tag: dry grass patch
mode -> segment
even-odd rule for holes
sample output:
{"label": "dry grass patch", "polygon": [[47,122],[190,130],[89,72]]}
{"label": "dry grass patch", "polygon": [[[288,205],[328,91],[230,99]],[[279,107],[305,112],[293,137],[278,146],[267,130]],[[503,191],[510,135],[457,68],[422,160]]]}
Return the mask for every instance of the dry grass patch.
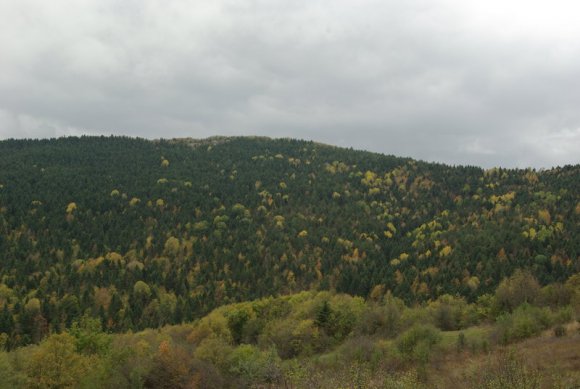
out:
{"label": "dry grass patch", "polygon": [[542,336],[527,340],[505,347],[497,347],[488,353],[478,352],[473,352],[468,349],[462,352],[446,353],[433,361],[429,374],[432,386],[439,388],[477,387],[475,378],[487,374],[499,374],[497,370],[501,368],[496,362],[506,358],[505,356],[510,353],[515,356],[519,364],[518,368],[531,377],[538,375],[538,388],[572,388],[580,385],[580,336],[577,323],[566,325],[566,335],[561,337],[555,337],[552,331],[546,331]]}

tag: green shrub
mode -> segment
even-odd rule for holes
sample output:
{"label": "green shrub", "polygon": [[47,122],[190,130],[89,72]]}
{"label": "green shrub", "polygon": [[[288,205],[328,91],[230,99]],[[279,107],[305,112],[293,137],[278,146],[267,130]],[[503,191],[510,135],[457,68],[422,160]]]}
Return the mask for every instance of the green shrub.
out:
{"label": "green shrub", "polygon": [[441,341],[440,331],[431,325],[416,325],[411,328],[399,336],[396,343],[398,349],[401,354],[408,359],[426,363],[429,360],[431,348]]}
{"label": "green shrub", "polygon": [[363,363],[370,363],[375,364],[382,358],[383,354],[381,349],[372,339],[363,336],[349,339],[343,343],[343,344],[340,348],[340,353],[347,362],[355,361]]}
{"label": "green shrub", "polygon": [[402,311],[400,323],[401,328],[410,328],[416,324],[434,324],[432,315],[430,315],[427,309],[420,307],[416,307],[412,308],[407,308]]}
{"label": "green shrub", "polygon": [[442,330],[446,331],[457,330],[465,328],[476,323],[478,319],[478,313],[474,306],[469,305],[463,297],[457,297],[449,295],[442,295],[435,301],[429,304],[428,309],[433,319],[436,326]]}
{"label": "green shrub", "polygon": [[210,337],[204,339],[197,347],[194,352],[194,357],[202,361],[208,362],[221,369],[225,369],[226,365],[226,360],[232,351],[232,347],[222,339],[217,337]]}
{"label": "green shrub", "polygon": [[235,344],[240,344],[241,341],[244,334],[244,328],[250,319],[251,315],[249,309],[233,309],[226,313],[227,324]]}
{"label": "green shrub", "polygon": [[79,320],[74,322],[69,333],[76,338],[76,348],[78,352],[86,354],[104,354],[109,350],[112,340],[111,336],[103,332],[101,323],[99,319],[94,318],[84,315]]}
{"label": "green shrub", "polygon": [[523,304],[510,314],[503,314],[497,318],[495,336],[496,340],[502,344],[506,344],[511,342],[528,338],[537,335],[543,330],[549,328],[552,323],[552,319],[550,311],[546,308],[533,307],[528,304]]}
{"label": "green shrub", "polygon": [[364,335],[373,335],[375,334],[386,337],[391,338],[397,335],[401,327],[401,309],[397,306],[393,304],[388,304],[384,306],[372,306],[365,310],[358,324],[355,332]]}
{"label": "green shrub", "polygon": [[567,306],[559,309],[552,314],[552,322],[555,324],[562,324],[567,323],[572,321],[574,316],[573,310],[571,306]]}
{"label": "green shrub", "polygon": [[571,290],[562,284],[558,283],[554,283],[549,285],[545,286],[540,290],[539,301],[542,305],[551,307],[553,308],[566,306],[570,304],[573,294]]}
{"label": "green shrub", "polygon": [[26,382],[26,378],[22,372],[17,371],[17,370],[12,362],[13,355],[7,353],[3,351],[0,351],[0,389],[10,389],[24,386],[24,382]]}
{"label": "green shrub", "polygon": [[502,281],[497,288],[495,294],[496,309],[500,312],[504,311],[511,312],[519,306],[526,303],[529,304],[534,304],[538,299],[540,291],[540,287],[536,278],[527,270],[523,271],[519,269],[514,272],[512,276]]}
{"label": "green shrub", "polygon": [[265,348],[274,345],[282,359],[289,359],[301,355],[305,356],[325,350],[330,344],[330,339],[315,325],[313,320],[276,320],[268,324],[259,338],[259,344]]}
{"label": "green shrub", "polygon": [[280,360],[274,348],[266,352],[260,351],[257,347],[250,345],[240,345],[233,350],[229,356],[227,362],[229,372],[252,383],[274,383],[279,381],[282,376],[282,371],[280,365]]}
{"label": "green shrub", "polygon": [[330,337],[334,339],[338,342],[344,340],[354,329],[357,325],[365,309],[365,303],[361,298],[344,295],[334,295],[330,301],[324,300],[320,306],[316,310],[314,323]]}

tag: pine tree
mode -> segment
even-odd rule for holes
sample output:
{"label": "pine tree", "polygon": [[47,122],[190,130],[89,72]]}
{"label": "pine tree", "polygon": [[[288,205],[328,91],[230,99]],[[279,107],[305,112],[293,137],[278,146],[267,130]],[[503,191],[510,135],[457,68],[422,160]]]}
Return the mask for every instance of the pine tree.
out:
{"label": "pine tree", "polygon": [[7,304],[4,304],[2,311],[0,313],[0,333],[5,333],[9,335],[11,334],[14,328],[14,321],[13,317],[8,308]]}

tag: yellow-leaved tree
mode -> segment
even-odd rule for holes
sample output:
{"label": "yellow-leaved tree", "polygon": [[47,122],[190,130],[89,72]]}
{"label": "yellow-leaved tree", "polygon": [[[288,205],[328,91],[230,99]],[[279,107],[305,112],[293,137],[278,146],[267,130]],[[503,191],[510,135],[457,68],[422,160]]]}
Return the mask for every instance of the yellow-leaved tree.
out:
{"label": "yellow-leaved tree", "polygon": [[27,372],[30,379],[29,383],[31,388],[72,388],[79,387],[79,383],[89,370],[89,359],[82,355],[76,353],[76,346],[74,337],[66,333],[54,334],[47,338],[34,352],[29,359],[27,367]]}
{"label": "yellow-leaved tree", "polygon": [[180,249],[180,240],[172,236],[166,240],[164,247],[164,253],[169,256],[173,257],[177,255],[179,253]]}

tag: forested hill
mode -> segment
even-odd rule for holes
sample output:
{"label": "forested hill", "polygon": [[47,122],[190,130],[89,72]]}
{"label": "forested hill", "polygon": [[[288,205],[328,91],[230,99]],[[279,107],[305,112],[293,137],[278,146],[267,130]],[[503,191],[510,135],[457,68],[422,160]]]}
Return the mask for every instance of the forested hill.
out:
{"label": "forested hill", "polygon": [[471,300],[495,289],[501,279],[519,268],[529,268],[542,284],[562,280],[580,270],[580,165],[540,171],[455,167],[333,147],[305,141],[258,138],[212,138],[204,140],[153,141],[116,137],[84,137],[47,140],[7,140],[0,143],[0,333],[7,333],[11,347],[37,341],[49,332],[61,330],[85,312],[100,318],[110,331],[123,331],[191,320],[222,304],[309,289],[330,290],[364,296],[374,291],[390,291],[409,302],[428,300],[445,293],[463,295]]}

